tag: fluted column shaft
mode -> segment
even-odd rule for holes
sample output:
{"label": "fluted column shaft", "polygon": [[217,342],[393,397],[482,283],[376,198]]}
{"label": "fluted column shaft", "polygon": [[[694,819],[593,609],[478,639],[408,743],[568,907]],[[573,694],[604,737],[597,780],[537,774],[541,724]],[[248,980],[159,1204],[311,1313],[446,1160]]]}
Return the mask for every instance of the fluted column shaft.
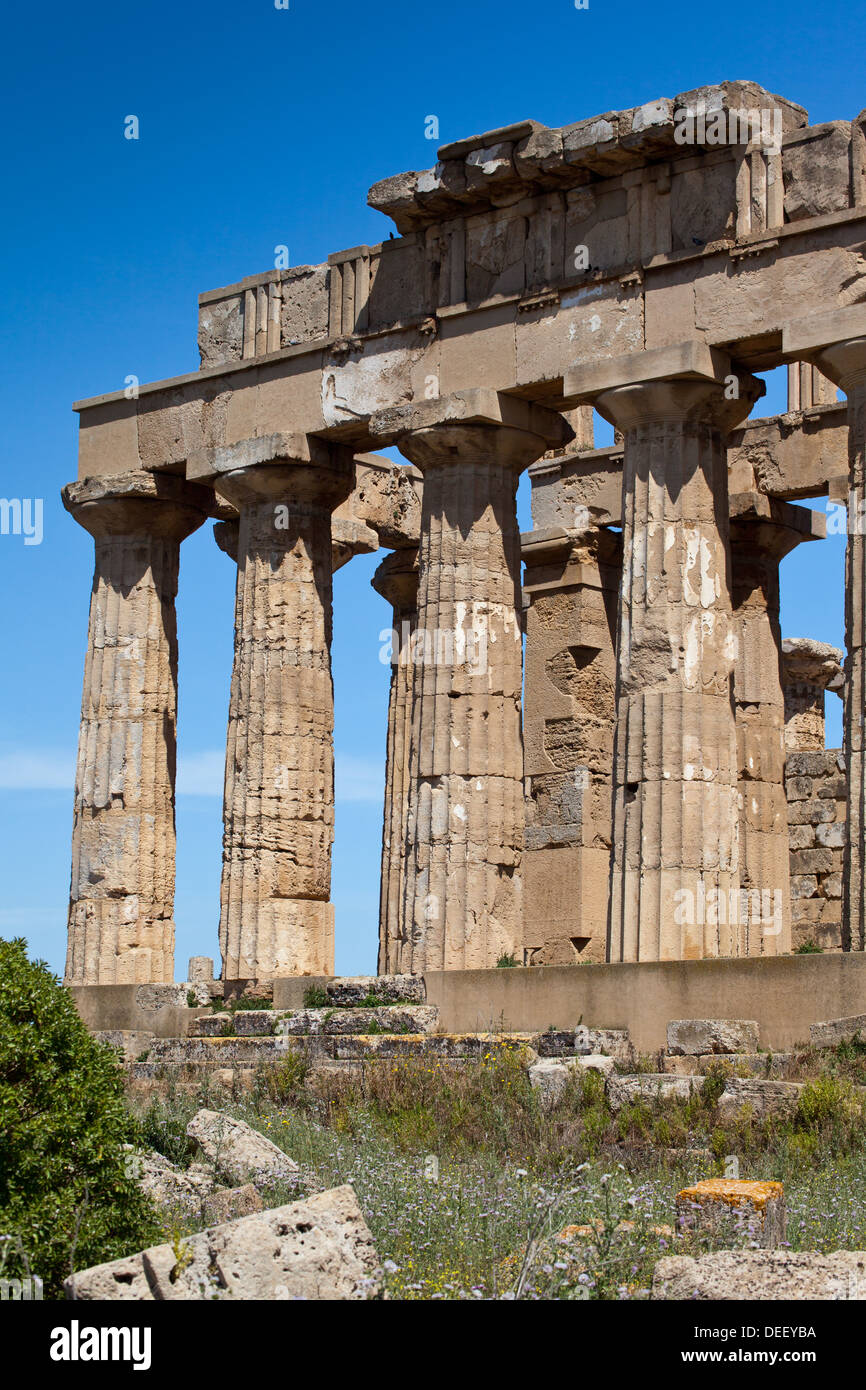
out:
{"label": "fluted column shaft", "polygon": [[411,788],[407,835],[410,846],[405,895],[406,967],[412,970],[489,968],[503,955],[522,956],[522,919],[519,871],[524,828],[522,735],[521,726],[522,634],[520,612],[520,543],[515,502],[518,473],[547,447],[538,437],[504,425],[441,423],[401,438],[400,449],[425,473],[421,527],[412,740],[418,751],[418,776]]}
{"label": "fluted column shaft", "polygon": [[179,480],[144,474],[69,484],[62,497],[68,510],[95,538],[95,556],[75,790],[66,982],[75,985],[171,982],[174,976],[175,790],[177,704],[177,643],[175,605],[180,541],[206,519],[202,489],[188,488]]}
{"label": "fluted column shaft", "polygon": [[334,965],[334,916],[329,892],[334,819],[333,692],[330,663],[332,581],[331,512],[352,488],[350,461],[330,466],[287,462],[259,463],[219,475],[219,489],[239,510],[235,648],[227,740],[220,934],[224,979],[266,980],[278,975],[333,974]]}
{"label": "fluted column shaft", "polygon": [[374,587],[392,606],[392,643],[386,757],[381,874],[378,970],[382,973],[404,973],[403,955],[406,941],[402,913],[405,892],[408,812],[410,779],[417,775],[417,749],[413,760],[411,739],[412,699],[415,669],[414,636],[417,624],[418,554],[416,546],[390,554],[377,569],[372,582]]}
{"label": "fluted column shaft", "polygon": [[779,562],[800,537],[768,521],[737,519],[731,526],[733,612],[737,654],[734,679],[739,773],[740,903],[732,955],[775,955],[791,952],[791,924],[789,841],[785,784],[785,705],[781,674],[781,648]]}
{"label": "fluted column shaft", "polygon": [[734,953],[728,908],[738,891],[737,751],[732,688],[735,644],[731,612],[727,472],[724,432],[749,411],[750,399],[727,400],[721,385],[709,380],[660,381],[617,387],[598,396],[598,409],[624,433],[623,522],[624,566],[617,648],[617,720],[614,757],[614,816],[608,956],[614,961],[702,958]]}
{"label": "fluted column shaft", "polygon": [[844,738],[847,774],[847,834],[844,860],[842,925],[844,950],[866,950],[866,767],[864,763],[864,711],[866,707],[866,338],[858,337],[836,343],[815,354],[813,360],[823,373],[847,394],[849,469],[848,528],[846,554],[845,604],[846,662],[846,695],[844,705]]}

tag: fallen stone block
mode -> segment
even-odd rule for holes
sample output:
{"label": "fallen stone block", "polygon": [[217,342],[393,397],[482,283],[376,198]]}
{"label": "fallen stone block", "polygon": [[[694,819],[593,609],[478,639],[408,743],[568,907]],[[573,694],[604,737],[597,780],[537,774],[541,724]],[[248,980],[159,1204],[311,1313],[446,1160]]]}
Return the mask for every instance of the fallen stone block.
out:
{"label": "fallen stone block", "polygon": [[207,1158],[226,1179],[237,1186],[248,1182],[271,1183],[285,1179],[298,1172],[298,1165],[272,1142],[243,1122],[221,1112],[201,1109],[188,1124],[186,1132],[199,1146]]}
{"label": "fallen stone block", "polygon": [[538,1092],[540,1103],[543,1109],[550,1109],[560,1101],[566,1091],[575,1059],[542,1058],[528,1068],[528,1074],[531,1087]]}
{"label": "fallen stone block", "polygon": [[67,1299],[207,1300],[335,1300],[375,1298],[382,1292],[382,1275],[373,1241],[351,1186],[343,1186],[304,1200],[219,1224],[177,1243],[155,1246],[129,1258],[76,1273],[63,1284]]}
{"label": "fallen stone block", "polygon": [[672,1099],[688,1100],[691,1096],[701,1091],[705,1078],[701,1076],[675,1076],[659,1073],[646,1073],[633,1075],[609,1075],[607,1082],[607,1097],[609,1105],[614,1112],[635,1101],[654,1101]]}
{"label": "fallen stone block", "polygon": [[860,1034],[866,1042],[866,1014],[817,1023],[810,1026],[810,1042],[813,1047],[818,1048],[834,1047],[844,1042],[850,1042]]}
{"label": "fallen stone block", "polygon": [[254,1184],[250,1183],[238,1187],[214,1192],[204,1201],[204,1218],[208,1225],[215,1225],[238,1219],[264,1209],[264,1204]]}
{"label": "fallen stone block", "polygon": [[720,1072],[732,1076],[753,1076],[760,1079],[786,1079],[787,1072],[797,1065],[798,1060],[796,1054],[790,1053],[724,1054],[714,1054],[671,1056],[666,1054],[662,1060],[662,1068],[666,1073],[678,1075],[705,1075],[711,1072]]}
{"label": "fallen stone block", "polygon": [[159,1208],[179,1207],[189,1212],[198,1212],[203,1202],[211,1193],[217,1185],[213,1169],[200,1164],[193,1164],[185,1171],[157,1152],[142,1155],[130,1152],[126,1168],[136,1179],[141,1188]]}
{"label": "fallen stone block", "polygon": [[651,1295],[652,1300],[745,1300],[749,1301],[808,1300],[866,1301],[866,1251],[837,1251],[828,1254],[774,1250],[734,1250],[717,1252],[699,1257],[669,1256],[658,1261],[654,1268]]}
{"label": "fallen stone block", "polygon": [[627,1030],[621,1029],[592,1029],[580,1024],[576,1029],[550,1029],[537,1035],[535,1046],[540,1057],[558,1057],[605,1054],[617,1061],[628,1063],[632,1061],[633,1051]]}
{"label": "fallen stone block", "polygon": [[613,1074],[615,1066],[615,1059],[610,1056],[593,1054],[575,1056],[573,1064],[577,1071],[595,1071],[606,1077]]}
{"label": "fallen stone block", "polygon": [[766,1248],[774,1247],[784,1242],[786,1231],[786,1214],[783,1187],[781,1183],[714,1178],[698,1182],[680,1191],[676,1197],[677,1224],[682,1231],[705,1232],[717,1239],[746,1235]]}
{"label": "fallen stone block", "polygon": [[717,1106],[720,1118],[732,1118],[747,1104],[756,1117],[762,1118],[772,1115],[789,1115],[795,1111],[804,1083],[732,1077],[726,1081],[725,1089],[718,1099]]}
{"label": "fallen stone block", "polygon": [[154,1296],[145,1270],[142,1252],[99,1265],[76,1273],[64,1282],[64,1291],[67,1299],[95,1301],[152,1301]]}
{"label": "fallen stone block", "polygon": [[756,1021],[721,1019],[687,1019],[668,1022],[667,1030],[667,1051],[673,1055],[729,1054],[739,1052],[756,1053],[758,1046],[758,1025]]}

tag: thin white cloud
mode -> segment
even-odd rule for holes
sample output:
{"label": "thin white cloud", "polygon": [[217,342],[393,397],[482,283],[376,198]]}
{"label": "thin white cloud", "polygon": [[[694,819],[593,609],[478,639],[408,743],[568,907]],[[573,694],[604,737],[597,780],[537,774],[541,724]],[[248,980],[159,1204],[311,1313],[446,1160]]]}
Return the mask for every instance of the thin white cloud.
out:
{"label": "thin white cloud", "polygon": [[222,797],[223,793],[225,754],[223,750],[207,750],[178,756],[178,763],[176,787],[177,795]]}
{"label": "thin white cloud", "polygon": [[0,789],[11,790],[72,790],[74,782],[75,753],[67,751],[35,750],[14,750],[0,755]]}
{"label": "thin white cloud", "polygon": [[[54,790],[72,792],[74,784],[75,753],[46,750],[15,750],[0,755],[0,789],[21,791]],[[360,802],[381,803],[383,794],[384,768],[378,760],[337,752],[335,772],[335,793],[337,802]],[[178,796],[223,797],[224,750],[204,750],[178,756],[177,790]]]}
{"label": "thin white cloud", "polygon": [[382,762],[350,754],[340,754],[338,751],[335,762],[335,801],[340,802],[370,802],[381,803],[383,798],[384,778],[384,768]]}

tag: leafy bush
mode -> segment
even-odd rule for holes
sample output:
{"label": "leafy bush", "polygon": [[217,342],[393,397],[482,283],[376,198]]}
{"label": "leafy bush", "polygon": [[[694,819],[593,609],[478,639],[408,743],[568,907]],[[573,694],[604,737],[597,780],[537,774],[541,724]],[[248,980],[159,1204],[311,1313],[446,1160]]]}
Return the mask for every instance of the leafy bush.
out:
{"label": "leafy bush", "polygon": [[326,991],[318,986],[310,986],[305,991],[303,997],[304,1007],[310,1009],[327,1007],[331,1002]]}
{"label": "leafy bush", "polygon": [[77,1013],[71,997],[43,962],[29,962],[24,940],[0,941],[0,1231],[4,1277],[41,1276],[47,1294],[59,1294],[62,1280],[73,1271],[134,1252],[161,1237],[156,1212],[128,1172],[124,1144],[135,1139],[135,1125],[124,1105],[120,1072],[115,1052],[92,1039]]}

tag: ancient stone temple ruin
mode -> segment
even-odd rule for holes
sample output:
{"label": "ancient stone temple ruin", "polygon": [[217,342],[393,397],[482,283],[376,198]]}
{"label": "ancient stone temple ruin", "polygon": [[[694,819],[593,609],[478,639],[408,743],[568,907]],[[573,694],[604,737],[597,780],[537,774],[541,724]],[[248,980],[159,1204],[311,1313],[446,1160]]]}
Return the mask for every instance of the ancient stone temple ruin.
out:
{"label": "ancient stone temple ruin", "polygon": [[[750,83],[725,83],[552,129],[530,120],[440,147],[435,168],[384,179],[368,197],[396,228],[381,244],[336,251],[324,263],[270,271],[200,296],[200,371],[81,402],[79,477],[63,490],[66,508],[95,538],[95,561],[75,798],[67,981],[74,985],[173,981],[177,647],[174,608],[181,541],[208,519],[237,572],[234,661],[228,717],[219,947],[224,981],[332,974],[333,694],[330,664],[332,572],[361,552],[388,550],[373,579],[396,634],[385,746],[387,752],[378,968],[405,974],[492,968],[505,956],[529,966],[784,955],[811,936],[826,948],[863,951],[866,926],[863,730],[866,601],[866,114],[810,127],[804,108]],[[846,656],[796,633],[781,641],[778,566],[792,548],[825,536],[827,513],[801,504],[811,497],[847,503]],[[789,395],[785,414],[761,418],[759,373],[787,364]],[[844,749],[824,749],[824,691],[844,697]],[[534,529],[520,535],[514,498],[519,475],[529,469]],[[594,412],[614,426],[614,444],[596,448]],[[396,445],[406,465],[376,453]]]}

